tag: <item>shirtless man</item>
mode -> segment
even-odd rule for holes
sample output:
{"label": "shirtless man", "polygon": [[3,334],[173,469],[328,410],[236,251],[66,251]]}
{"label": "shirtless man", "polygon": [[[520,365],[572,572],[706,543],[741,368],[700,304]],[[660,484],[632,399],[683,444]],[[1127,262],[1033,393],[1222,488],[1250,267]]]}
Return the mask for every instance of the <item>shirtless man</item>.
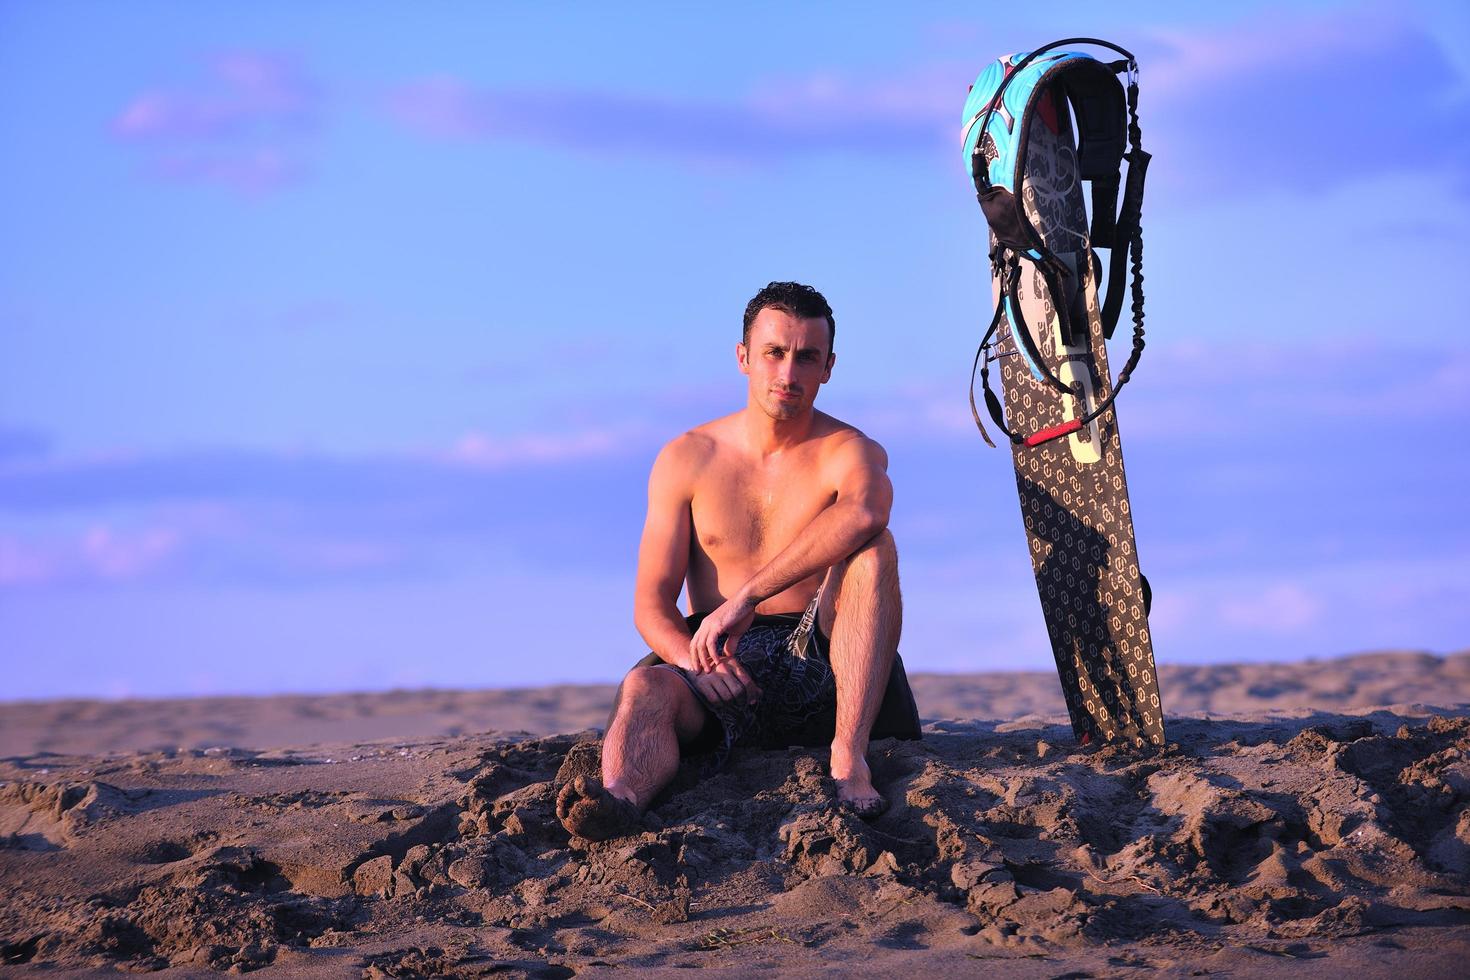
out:
{"label": "shirtless man", "polygon": [[[830,769],[840,806],[866,819],[879,815],[887,804],[874,787],[865,751],[894,666],[901,622],[896,550],[887,526],[892,498],[885,450],[855,428],[813,408],[818,389],[832,375],[835,321],[821,293],[797,283],[771,283],[748,304],[736,356],[749,387],[747,407],[682,434],[664,447],[653,465],[636,582],[635,625],[654,653],[623,680],[602,750],[602,778],[579,777],[562,788],[557,813],[569,832],[596,840],[637,832],[640,815],[677,771],[682,749],[711,749],[718,767],[734,745],[813,744],[811,733],[831,741]],[[685,617],[675,604],[685,584],[692,614]]]}

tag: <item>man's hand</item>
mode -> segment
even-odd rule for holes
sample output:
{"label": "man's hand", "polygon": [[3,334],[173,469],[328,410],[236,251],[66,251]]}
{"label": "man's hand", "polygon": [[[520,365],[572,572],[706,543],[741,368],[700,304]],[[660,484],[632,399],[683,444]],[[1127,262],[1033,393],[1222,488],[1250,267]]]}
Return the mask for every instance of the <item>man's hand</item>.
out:
{"label": "man's hand", "polygon": [[755,704],[759,701],[762,691],[739,660],[732,656],[723,660],[710,672],[693,674],[692,679],[697,690],[711,702],[720,703],[729,702]]}
{"label": "man's hand", "polygon": [[726,658],[733,660],[740,639],[753,621],[757,602],[738,596],[728,600],[704,618],[690,642],[690,653],[693,670],[701,674],[711,671]]}

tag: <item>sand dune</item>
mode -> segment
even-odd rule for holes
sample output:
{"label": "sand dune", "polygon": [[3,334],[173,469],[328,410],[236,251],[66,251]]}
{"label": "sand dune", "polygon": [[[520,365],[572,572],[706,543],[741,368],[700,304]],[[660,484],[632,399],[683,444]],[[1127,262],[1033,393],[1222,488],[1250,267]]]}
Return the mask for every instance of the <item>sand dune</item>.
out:
{"label": "sand dune", "polygon": [[[470,734],[491,730],[549,734],[604,726],[615,693],[612,685],[560,685],[529,689],[467,690],[403,690],[375,693],[126,700],[70,700],[0,703],[0,757],[45,752],[81,755],[219,747],[264,748]],[[1167,710],[1176,713],[1224,713],[1309,706],[1321,710],[1418,703],[1443,706],[1470,702],[1470,655],[1470,651],[1443,657],[1422,653],[1372,653],[1326,660],[1280,664],[1164,665],[1159,668]],[[1065,709],[1055,671],[912,675],[911,680],[922,718],[1000,720],[1064,714]]]}
{"label": "sand dune", "polygon": [[[1157,755],[1078,746],[1029,675],[915,680],[927,726],[923,742],[874,744],[875,776],[895,805],[871,825],[832,811],[822,751],[740,752],[727,772],[698,785],[684,775],[647,816],[640,836],[599,844],[568,837],[552,816],[558,785],[598,766],[596,733],[471,732],[498,693],[411,693],[257,703],[257,714],[306,717],[276,731],[302,743],[275,748],[230,713],[184,703],[149,730],[143,705],[5,705],[6,745],[32,741],[0,762],[0,954],[13,971],[115,969],[196,973],[257,970],[280,976],[563,976],[598,971],[769,970],[887,975],[916,969],[969,975],[999,968],[1024,977],[1165,973],[1462,976],[1470,924],[1470,656],[1376,655],[1310,664],[1166,669],[1170,747]],[[555,730],[559,698],[579,726],[601,696],[584,687],[517,694],[515,728],[533,715]],[[143,739],[209,741],[233,730],[242,744],[118,751]],[[312,746],[304,735],[331,731],[376,732]],[[431,721],[466,726],[457,734],[422,734]],[[210,701],[247,715],[244,698]],[[397,717],[411,733],[381,738]]]}

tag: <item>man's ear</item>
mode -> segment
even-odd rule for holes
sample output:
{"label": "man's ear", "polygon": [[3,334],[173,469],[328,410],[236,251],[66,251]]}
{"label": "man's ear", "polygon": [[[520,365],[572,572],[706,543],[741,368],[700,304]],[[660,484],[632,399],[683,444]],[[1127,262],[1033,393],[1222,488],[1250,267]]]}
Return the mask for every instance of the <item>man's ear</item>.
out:
{"label": "man's ear", "polygon": [[835,351],[828,355],[825,371],[821,383],[825,383],[830,380],[832,369],[835,363],[836,358]]}
{"label": "man's ear", "polygon": [[743,342],[739,342],[736,346],[737,361],[742,374],[749,375],[748,349]]}

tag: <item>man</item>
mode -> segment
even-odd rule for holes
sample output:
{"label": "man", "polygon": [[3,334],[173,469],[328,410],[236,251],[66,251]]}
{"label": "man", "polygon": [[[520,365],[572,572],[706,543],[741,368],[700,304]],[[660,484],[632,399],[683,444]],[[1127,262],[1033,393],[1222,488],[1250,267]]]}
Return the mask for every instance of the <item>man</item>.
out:
{"label": "man", "polygon": [[[557,814],[570,833],[597,840],[636,832],[641,814],[677,771],[681,754],[709,754],[716,769],[735,745],[831,744],[830,769],[839,806],[864,818],[877,817],[887,805],[873,783],[865,752],[882,707],[885,717],[876,734],[918,738],[918,717],[896,653],[901,622],[896,550],[887,526],[892,495],[884,449],[851,426],[814,409],[814,398],[834,367],[835,318],[818,291],[797,283],[771,283],[748,304],[736,361],[748,380],[748,403],[741,411],[697,427],[664,446],[653,466],[637,576],[634,624],[654,652],[628,674],[619,692],[602,751],[602,778],[580,777],[562,787]],[[692,615],[684,617],[675,603],[685,586]]]}

